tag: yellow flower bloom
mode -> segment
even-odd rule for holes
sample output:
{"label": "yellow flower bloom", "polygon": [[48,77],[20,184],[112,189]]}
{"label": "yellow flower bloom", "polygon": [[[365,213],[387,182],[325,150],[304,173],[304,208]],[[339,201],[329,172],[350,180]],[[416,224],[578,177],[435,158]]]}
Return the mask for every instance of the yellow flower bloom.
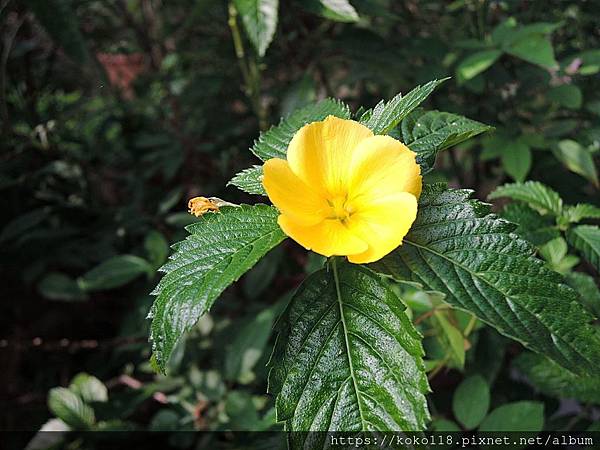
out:
{"label": "yellow flower bloom", "polygon": [[400,245],[415,219],[417,211],[417,199],[421,192],[422,182],[419,165],[415,162],[415,154],[402,143],[388,136],[375,135],[366,127],[357,122],[329,116],[324,121],[307,124],[296,133],[289,145],[286,160],[276,158],[265,161],[263,184],[270,199],[280,212],[278,223],[286,234],[303,246],[325,256],[344,255],[353,263],[368,263],[378,260]]}

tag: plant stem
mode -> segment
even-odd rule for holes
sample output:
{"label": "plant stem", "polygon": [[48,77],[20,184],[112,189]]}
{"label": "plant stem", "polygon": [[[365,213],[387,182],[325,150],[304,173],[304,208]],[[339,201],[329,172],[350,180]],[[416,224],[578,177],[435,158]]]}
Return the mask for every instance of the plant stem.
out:
{"label": "plant stem", "polygon": [[259,126],[262,131],[268,127],[266,111],[262,104],[260,93],[261,78],[260,67],[255,58],[250,58],[247,62],[243,43],[237,22],[238,12],[233,4],[229,2],[228,10],[229,14],[228,23],[231,31],[235,52],[243,79],[244,83],[244,91],[251,103],[259,122]]}

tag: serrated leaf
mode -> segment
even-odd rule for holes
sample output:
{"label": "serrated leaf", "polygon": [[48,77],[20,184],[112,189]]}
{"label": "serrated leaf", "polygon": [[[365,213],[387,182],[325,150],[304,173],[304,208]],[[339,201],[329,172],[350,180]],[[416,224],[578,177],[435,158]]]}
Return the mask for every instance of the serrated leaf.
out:
{"label": "serrated leaf", "polygon": [[600,273],[600,229],[598,226],[586,225],[579,225],[567,231],[566,236],[569,243],[582,254],[585,259]]}
{"label": "serrated leaf", "polygon": [[529,380],[538,390],[547,395],[559,398],[572,398],[580,401],[584,403],[591,403],[600,404],[600,378],[596,377],[588,377],[578,376],[556,364],[552,361],[540,355],[528,352],[520,355],[513,363]]}
{"label": "serrated leaf", "polygon": [[299,3],[304,9],[328,19],[340,22],[355,22],[359,20],[359,15],[348,0],[301,0]]}
{"label": "serrated leaf", "polygon": [[95,422],[95,417],[93,409],[89,406],[76,394],[70,390],[62,387],[58,387],[50,390],[48,396],[48,407],[50,411],[69,426],[77,430],[85,430],[90,428]]}
{"label": "serrated leaf", "polygon": [[402,246],[371,266],[375,270],[399,280],[418,281],[428,288],[445,293],[447,302],[462,310],[469,311],[505,335],[522,343],[527,347],[550,357],[562,365],[579,373],[600,374],[600,336],[597,329],[591,325],[593,318],[578,303],[577,293],[567,286],[560,275],[547,269],[543,262],[533,257],[534,248],[512,232],[515,226],[489,213],[489,205],[469,199],[470,190],[448,190],[442,185],[425,186],[420,199],[417,217]]}
{"label": "serrated leaf", "polygon": [[190,234],[185,240],[174,245],[175,252],[160,270],[166,273],[152,294],[157,295],[149,315],[152,320],[150,336],[157,365],[163,371],[171,353],[179,338],[205,314],[225,288],[240,277],[271,249],[285,239],[285,235],[277,223],[278,212],[275,208],[265,205],[243,206],[237,207],[222,207],[219,213],[208,213],[201,217],[199,221],[185,228]]}
{"label": "serrated leaf", "polygon": [[431,81],[422,86],[418,86],[405,95],[399,94],[387,102],[382,101],[376,105],[373,109],[368,111],[361,117],[360,122],[372,130],[374,134],[384,135],[388,133],[425,100],[433,91],[436,87],[449,78]]}
{"label": "serrated leaf", "polygon": [[523,202],[516,202],[506,204],[500,213],[501,217],[518,225],[514,232],[528,241],[537,246],[541,245],[555,238],[560,236],[560,232],[556,225],[555,221],[550,215],[543,216]]}
{"label": "serrated leaf", "polygon": [[542,430],[544,422],[544,404],[540,402],[521,401],[502,405],[494,410],[488,415],[479,428],[479,432],[505,432],[509,430],[519,432],[538,432]]}
{"label": "serrated leaf", "polygon": [[263,57],[274,36],[278,20],[278,0],[234,0],[235,6],[242,20],[243,26],[250,41],[256,50],[259,56]]}
{"label": "serrated leaf", "polygon": [[480,375],[473,375],[463,380],[454,393],[452,405],[452,409],[455,417],[466,429],[470,430],[476,428],[486,416],[490,405],[490,389],[486,380]]}
{"label": "serrated leaf", "polygon": [[108,391],[105,385],[97,378],[86,373],[78,373],[72,380],[69,386],[69,389],[80,397],[85,403],[98,402],[106,402],[108,399]]}
{"label": "serrated leaf", "polygon": [[255,165],[238,173],[229,181],[227,185],[233,185],[245,192],[250,194],[267,196],[266,192],[262,183],[263,171],[262,166]]}
{"label": "serrated leaf", "polygon": [[261,133],[251,150],[259,158],[264,161],[273,158],[280,158],[285,159],[288,145],[296,132],[303,126],[311,122],[324,120],[327,116],[331,115],[348,120],[351,116],[348,106],[337,100],[331,99],[326,99],[318,103],[310,105],[295,112],[288,117],[282,119],[278,125],[272,127],[265,132]]}
{"label": "serrated leaf", "polygon": [[457,67],[456,72],[458,84],[461,84],[473,78],[486,70],[494,64],[502,54],[502,51],[498,50],[485,50],[483,51],[476,52],[466,57]]}
{"label": "serrated leaf", "polygon": [[558,216],[562,213],[563,203],[559,195],[554,190],[539,182],[529,181],[524,183],[520,183],[506,184],[497,188],[493,192],[489,194],[488,199],[495,199],[505,197],[524,202],[542,214],[550,213],[554,215]]}
{"label": "serrated leaf", "polygon": [[579,293],[580,297],[580,302],[584,305],[598,318],[600,318],[600,290],[591,276],[580,272],[572,272],[566,275],[566,280],[571,287]]}
{"label": "serrated leaf", "polygon": [[422,174],[428,173],[433,167],[438,152],[458,144],[472,137],[489,130],[493,128],[486,125],[452,113],[434,111],[427,111],[419,109],[407,116],[401,125],[402,141],[412,150],[417,153],[417,161],[420,165]]}
{"label": "serrated leaf", "polygon": [[[337,268],[335,260],[329,269],[322,269],[307,278],[293,298],[283,319],[279,321],[279,333],[270,364],[269,392],[276,394],[277,421],[284,421],[287,431],[322,431],[423,430],[429,417],[425,395],[428,389],[422,358],[421,338],[404,312],[404,306],[378,276],[358,265],[342,264]],[[321,448],[325,435],[292,433],[293,448]]]}
{"label": "serrated leaf", "polygon": [[569,206],[564,209],[563,215],[568,222],[575,223],[580,221],[584,219],[600,219],[600,208],[593,205],[584,203],[581,203],[574,206]]}

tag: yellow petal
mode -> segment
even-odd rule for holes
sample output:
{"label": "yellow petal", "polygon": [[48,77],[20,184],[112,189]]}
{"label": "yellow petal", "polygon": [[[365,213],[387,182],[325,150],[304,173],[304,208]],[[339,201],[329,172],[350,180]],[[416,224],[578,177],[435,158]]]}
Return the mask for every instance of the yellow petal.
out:
{"label": "yellow petal", "polygon": [[281,214],[278,219],[278,223],[285,233],[301,245],[307,249],[328,257],[334,255],[348,255],[363,252],[367,250],[368,246],[366,242],[350,232],[350,230],[338,220],[330,219],[325,220],[318,224],[310,226],[302,226],[285,214]]}
{"label": "yellow petal", "polygon": [[329,115],[324,121],[311,123],[301,128],[295,135],[289,145],[287,153],[287,159],[293,172],[309,185],[318,190],[324,195],[333,196],[345,193],[354,151],[359,143],[365,139],[373,136],[371,130],[355,121],[342,119]]}
{"label": "yellow petal", "polygon": [[313,225],[322,221],[327,213],[329,209],[328,205],[325,199],[319,195],[291,171],[287,161],[282,159],[274,158],[265,162],[263,169],[264,173],[263,184],[268,195],[273,204],[283,213],[292,218],[297,223],[305,226],[309,225]]}
{"label": "yellow petal", "polygon": [[348,222],[349,227],[352,233],[366,241],[369,246],[367,250],[359,254],[349,254],[348,258],[350,262],[360,264],[370,263],[378,260],[399,246],[415,220],[417,212],[417,198],[411,193],[399,193],[388,197],[383,201],[366,206],[354,214]]}
{"label": "yellow petal", "polygon": [[351,171],[351,178],[349,182],[349,199],[363,200],[370,203],[375,200],[384,198],[389,195],[401,192],[409,192],[418,198],[421,192],[422,180],[420,173],[420,167],[415,161],[416,154],[399,141],[389,136],[383,136],[377,135],[364,140],[355,148]]}

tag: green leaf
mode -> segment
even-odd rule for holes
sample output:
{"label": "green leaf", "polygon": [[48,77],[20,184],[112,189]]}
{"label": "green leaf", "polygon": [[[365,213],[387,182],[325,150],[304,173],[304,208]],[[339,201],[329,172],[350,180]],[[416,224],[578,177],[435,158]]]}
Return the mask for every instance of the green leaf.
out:
{"label": "green leaf", "polygon": [[168,242],[160,232],[153,230],[147,234],[144,242],[144,246],[150,262],[154,268],[157,268],[164,264],[169,253],[169,246]]}
{"label": "green leaf", "polygon": [[508,431],[521,432],[538,432],[542,430],[544,422],[544,406],[542,402],[521,401],[503,405],[495,409],[488,415],[479,428],[480,432],[504,432]]}
{"label": "green leaf", "polygon": [[575,223],[579,222],[584,219],[600,219],[600,208],[590,204],[582,203],[574,206],[570,206],[566,207],[563,213],[563,217],[570,223]]}
{"label": "green leaf", "polygon": [[565,139],[560,141],[554,150],[556,156],[569,170],[582,176],[592,183],[597,187],[600,187],[598,175],[593,158],[589,150],[581,145],[577,142],[569,139]]}
{"label": "green leaf", "polygon": [[76,281],[64,274],[55,272],[51,272],[44,276],[38,285],[38,289],[41,295],[51,300],[72,301],[85,300],[87,296]]}
{"label": "green leaf", "polygon": [[586,225],[580,225],[572,228],[567,231],[566,236],[569,243],[571,245],[580,252],[587,261],[600,273],[600,229],[598,226]]}
{"label": "green leaf", "polygon": [[48,407],[50,411],[69,426],[77,430],[85,430],[90,428],[95,422],[95,417],[93,409],[89,406],[75,393],[68,389],[61,387],[50,389],[48,396]]}
{"label": "green leaf", "polygon": [[69,386],[69,389],[80,397],[85,403],[98,402],[104,402],[108,401],[108,392],[106,386],[97,378],[86,373],[78,373],[72,380]]}
{"label": "green leaf", "polygon": [[591,403],[600,404],[600,378],[596,377],[586,377],[578,376],[556,364],[552,361],[540,355],[528,352],[522,354],[513,362],[514,366],[520,370],[538,390],[547,395],[559,398],[572,398],[580,401],[584,403]]}
{"label": "green leaf", "polygon": [[79,278],[78,282],[82,289],[89,292],[93,291],[106,290],[122,286],[130,282],[144,274],[151,275],[155,272],[152,267],[145,259],[132,255],[120,255],[109,259],[89,271]]}
{"label": "green leaf", "polygon": [[331,99],[325,99],[325,100],[298,110],[286,118],[282,119],[278,125],[272,127],[265,132],[261,133],[251,150],[259,158],[264,161],[273,158],[286,158],[287,148],[289,143],[297,131],[303,126],[309,123],[323,120],[330,115],[345,119],[349,119],[351,116],[348,106],[337,100]]}
{"label": "green leaf", "polygon": [[394,128],[429,96],[436,87],[449,78],[431,81],[422,86],[418,86],[404,96],[400,93],[387,102],[381,101],[371,110],[362,115],[360,122],[372,130],[374,134],[383,135],[387,134]]}
{"label": "green leaf", "polygon": [[490,390],[487,382],[481,375],[474,375],[464,379],[454,392],[452,408],[455,417],[467,430],[471,430],[477,427],[485,417],[488,411],[490,404]]}
{"label": "green leaf", "polygon": [[583,95],[581,89],[575,85],[570,85],[566,84],[564,85],[558,86],[551,89],[548,93],[548,98],[553,101],[564,107],[571,109],[577,109],[581,108],[582,103],[583,99]]}
{"label": "green leaf", "polygon": [[561,237],[556,237],[539,247],[539,253],[548,263],[548,265],[551,269],[564,275],[566,273],[579,262],[579,258],[571,255],[567,255],[568,249],[566,241]]}
{"label": "green leaf", "polygon": [[246,193],[266,196],[266,192],[262,183],[263,171],[262,166],[255,165],[242,171],[237,174],[229,181],[227,185],[234,185]]}
{"label": "green leaf", "polygon": [[[306,279],[290,303],[283,319],[279,321],[279,333],[270,363],[269,392],[277,395],[276,400],[277,421],[284,421],[287,431],[330,431],[423,430],[429,417],[425,395],[428,389],[422,358],[421,338],[404,312],[403,304],[378,276],[358,265],[341,264],[338,268],[334,259],[330,268],[317,271]],[[294,448],[322,448],[324,436],[320,434],[311,435],[292,433],[290,438],[296,440]],[[302,439],[322,440],[307,442]]]}
{"label": "green leaf", "polygon": [[214,302],[227,286],[239,278],[270,250],[286,238],[277,223],[278,212],[275,208],[264,205],[249,206],[243,205],[239,207],[222,207],[219,213],[208,213],[201,217],[199,221],[186,227],[190,234],[187,239],[173,246],[175,252],[160,270],[166,273],[152,294],[157,295],[149,315],[152,320],[150,336],[157,365],[163,371],[177,340],[197,322],[199,318],[209,310]]}
{"label": "green leaf", "polygon": [[540,182],[530,181],[523,183],[506,184],[497,188],[493,192],[489,194],[488,199],[496,199],[506,197],[527,203],[528,205],[542,214],[546,214],[550,213],[557,216],[561,215],[563,206],[563,202],[558,193]]}
{"label": "green leaf", "polygon": [[278,0],[234,0],[235,7],[241,17],[244,28],[249,39],[260,57],[264,56],[274,36],[276,30],[278,19]]}
{"label": "green leaf", "polygon": [[456,70],[457,81],[459,85],[483,72],[493,65],[499,58],[502,54],[502,51],[498,50],[487,50],[474,53],[465,58],[458,66]]}
{"label": "green leaf", "polygon": [[580,297],[580,302],[584,305],[598,318],[600,318],[600,290],[591,276],[580,272],[572,272],[566,275],[566,280],[571,287],[579,293]]}
{"label": "green leaf", "polygon": [[449,352],[450,362],[454,364],[451,365],[462,370],[464,368],[465,358],[465,351],[464,338],[460,330],[449,322],[444,312],[437,311],[433,314],[441,328],[441,331]]}
{"label": "green leaf", "polygon": [[506,52],[514,56],[541,67],[553,69],[558,68],[558,64],[555,58],[552,45],[548,37],[538,33],[520,33],[515,35],[516,39],[511,39],[513,40],[505,49]]}
{"label": "green leaf", "polygon": [[528,241],[537,246],[541,245],[555,238],[560,236],[560,232],[551,216],[543,216],[526,204],[518,202],[515,202],[505,205],[500,214],[501,217],[518,225],[514,232]]}
{"label": "green leaf", "polygon": [[299,3],[304,9],[328,19],[340,22],[357,22],[359,19],[359,15],[348,0],[301,0]]}
{"label": "green leaf", "polygon": [[263,353],[271,333],[275,317],[275,312],[276,308],[271,307],[263,310],[251,318],[238,330],[230,344],[226,347],[225,360],[224,375],[228,380],[235,381],[246,384],[254,380],[254,375],[253,370]]}
{"label": "green leaf", "polygon": [[421,174],[426,174],[432,170],[437,154],[441,151],[458,144],[474,136],[492,129],[491,127],[464,117],[450,113],[418,109],[406,117],[401,126],[402,140],[413,151],[417,153],[417,162],[421,165]]}
{"label": "green leaf", "polygon": [[13,219],[5,225],[0,234],[0,242],[4,243],[5,242],[9,244],[28,232],[41,223],[48,217],[49,212],[47,208],[40,208],[28,212]]}
{"label": "green leaf", "polygon": [[501,155],[501,159],[503,167],[507,174],[517,181],[522,183],[526,178],[531,168],[532,158],[531,151],[528,145],[521,140],[516,140],[511,142],[503,151]]}
{"label": "green leaf", "polygon": [[580,373],[600,373],[600,336],[596,328],[591,325],[592,318],[578,303],[577,293],[565,285],[560,275],[547,269],[543,262],[533,257],[535,248],[511,232],[515,226],[489,213],[489,205],[469,199],[470,190],[448,190],[442,185],[425,186],[419,202],[418,215],[402,246],[371,266],[377,271],[399,280],[416,281],[431,289],[446,294],[446,301],[458,308],[472,313],[505,335],[540,353],[547,355],[566,367]]}

